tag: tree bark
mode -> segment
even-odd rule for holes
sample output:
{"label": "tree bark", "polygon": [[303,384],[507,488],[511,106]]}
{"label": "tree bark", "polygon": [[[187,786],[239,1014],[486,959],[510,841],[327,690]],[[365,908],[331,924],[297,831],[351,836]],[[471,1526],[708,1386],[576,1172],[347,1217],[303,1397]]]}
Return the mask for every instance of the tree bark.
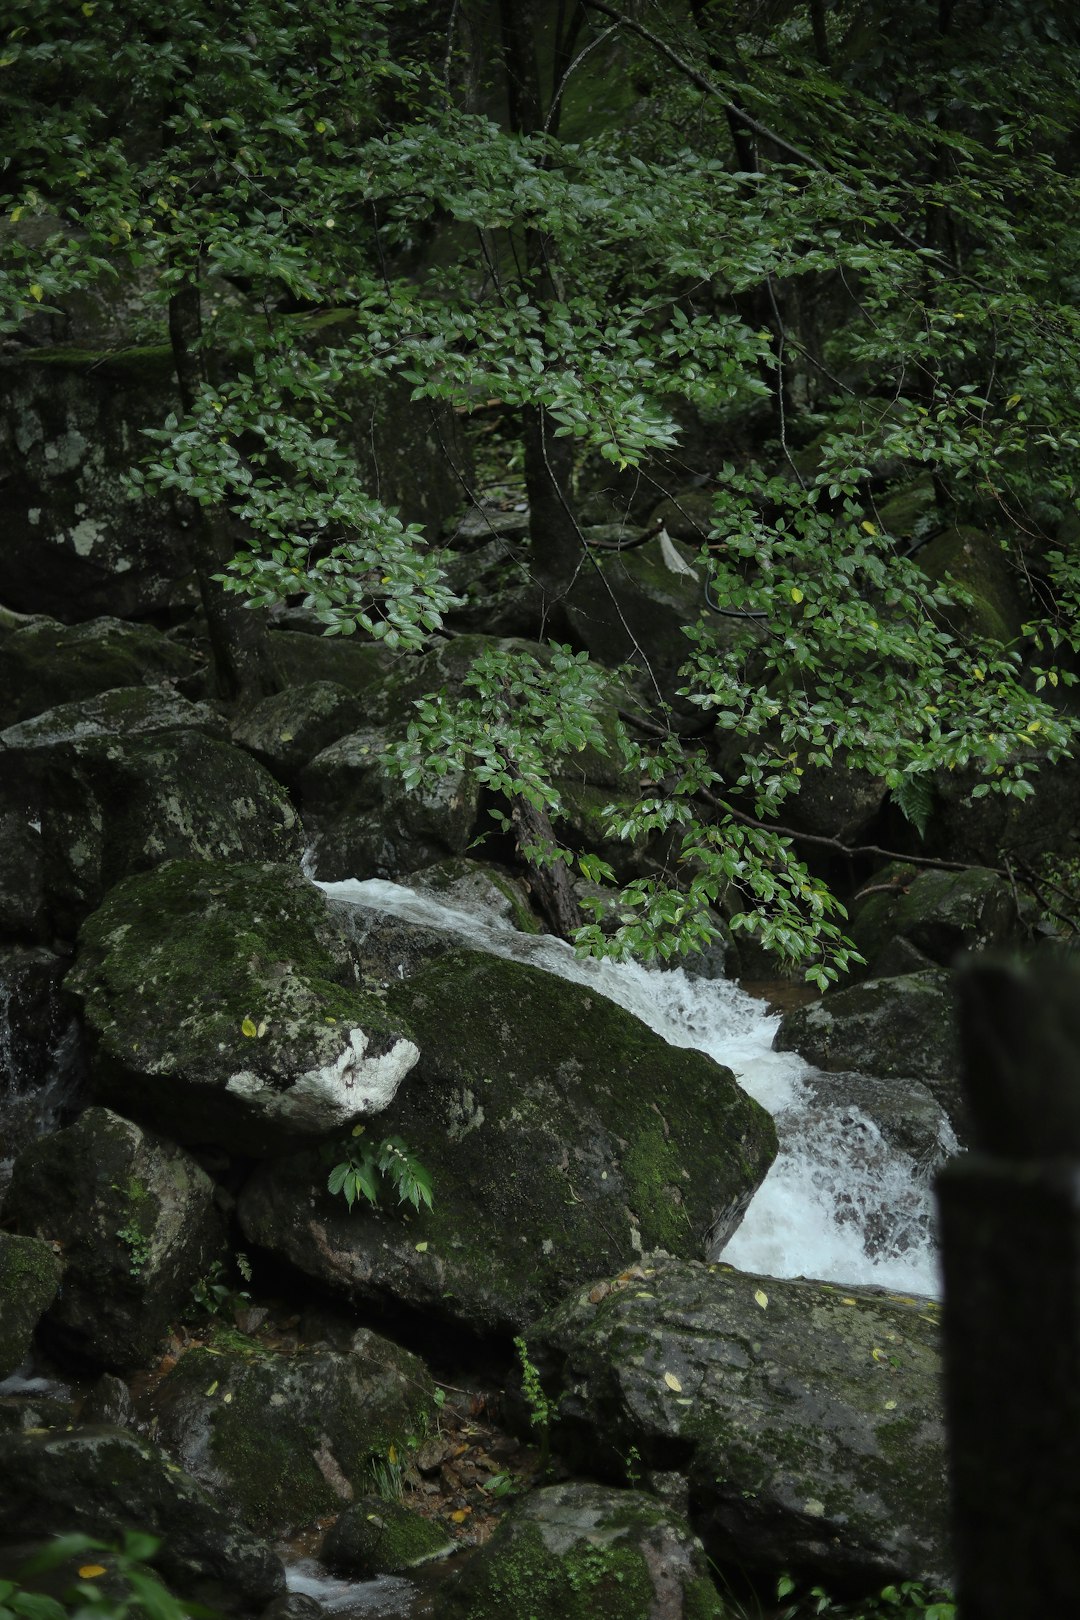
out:
{"label": "tree bark", "polygon": [[[264,618],[214,581],[213,575],[223,572],[237,550],[232,521],[223,507],[198,508],[193,546],[195,566],[213,656],[215,684],[218,696],[231,701],[241,696],[255,698],[277,691],[280,685],[271,659]],[[168,311],[170,340],[181,403],[185,412],[192,410],[200,387],[207,379],[201,340],[201,301],[197,284],[189,279],[170,297]]]}

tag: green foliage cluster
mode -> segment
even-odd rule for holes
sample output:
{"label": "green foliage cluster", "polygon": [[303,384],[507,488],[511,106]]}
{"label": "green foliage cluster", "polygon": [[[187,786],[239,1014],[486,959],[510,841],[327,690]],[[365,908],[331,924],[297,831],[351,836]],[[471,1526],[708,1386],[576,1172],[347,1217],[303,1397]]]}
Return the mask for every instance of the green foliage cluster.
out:
{"label": "green foliage cluster", "polygon": [[[187,1620],[195,1614],[210,1620],[210,1611],[176,1599],[146,1567],[159,1548],[159,1540],[142,1532],[127,1532],[120,1547],[77,1533],[56,1537],[44,1550],[21,1565],[17,1579],[0,1578],[0,1620],[126,1620],[133,1615],[146,1620]],[[39,1578],[79,1559],[78,1575],[59,1598],[34,1589]]]}
{"label": "green foliage cluster", "polygon": [[[778,1612],[778,1620],[808,1620],[812,1616],[830,1616],[837,1620],[868,1620],[872,1616],[890,1617],[894,1620],[955,1620],[957,1608],[951,1594],[938,1590],[930,1590],[920,1582],[907,1581],[887,1586],[876,1596],[850,1603],[833,1599],[820,1587],[815,1587]],[[796,1583],[785,1575],[778,1584],[778,1599],[783,1600],[796,1593]]]}
{"label": "green foliage cluster", "polygon": [[354,1129],[351,1139],[341,1147],[325,1149],[326,1158],[335,1160],[327,1181],[327,1188],[333,1194],[342,1194],[350,1210],[360,1195],[373,1207],[378,1205],[380,1180],[387,1180],[397,1193],[399,1203],[408,1203],[416,1210],[433,1207],[433,1195],[430,1174],[401,1138],[388,1137],[379,1142],[360,1143],[359,1139],[364,1133],[365,1127],[359,1126]]}
{"label": "green foliage cluster", "polygon": [[[838,763],[876,777],[921,833],[940,772],[972,771],[974,795],[1030,796],[1033,772],[1071,748],[1076,723],[1059,702],[1080,651],[1080,555],[1074,537],[1080,447],[1076,109],[1080,102],[1080,28],[1049,0],[933,0],[898,9],[872,0],[781,7],[504,4],[409,5],[408,0],[330,0],[312,12],[288,0],[182,0],[165,18],[145,0],[100,0],[73,13],[53,0],[14,0],[0,54],[2,329],[21,335],[80,291],[116,287],[147,334],[170,333],[189,403],[150,432],[131,485],[173,491],[232,524],[238,554],[221,582],[256,605],[303,600],[330,634],[368,634],[404,651],[422,646],[453,605],[437,546],[364,487],[353,451],[355,402],[385,382],[463,417],[496,401],[518,439],[533,516],[532,565],[555,603],[587,561],[578,491],[604,477],[623,490],[669,480],[687,420],[727,448],[701,535],[709,604],[688,630],[680,700],[700,713],[707,740],[684,739],[639,650],[639,724],[601,727],[604,682],[582,654],[556,645],[548,661],[498,654],[477,661],[465,701],[452,710],[436,693],[419,704],[399,759],[406,783],[466,765],[509,805],[521,800],[559,824],[558,764],[587,746],[618,762],[633,809],[610,812],[611,839],[670,833],[668,869],[621,891],[619,930],[582,929],[582,948],[653,955],[695,948],[714,934],[719,900],[778,957],[825,985],[849,960],[840,905],[798,857],[781,817],[809,768]],[[881,497],[917,477],[931,481],[937,523],[975,522],[1002,544],[1026,608],[1022,633],[1007,640],[964,627],[964,590],[924,572],[917,536],[890,530]],[[526,852],[538,863],[573,859],[556,840]],[[592,859],[585,875],[618,890],[614,868]],[[354,1197],[371,1171],[349,1170]]]}

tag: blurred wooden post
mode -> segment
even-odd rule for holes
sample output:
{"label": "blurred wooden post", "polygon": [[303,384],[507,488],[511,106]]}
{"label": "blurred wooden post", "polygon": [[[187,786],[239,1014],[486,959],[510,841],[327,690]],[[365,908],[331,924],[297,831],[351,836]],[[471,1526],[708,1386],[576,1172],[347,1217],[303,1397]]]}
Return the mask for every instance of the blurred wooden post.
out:
{"label": "blurred wooden post", "polygon": [[977,1147],[945,1168],[938,1181],[945,1287],[945,1370],[956,1576],[961,1620],[1041,1620],[1080,1613],[1080,966],[1053,957],[1024,967],[991,963],[970,966],[960,975],[960,1009],[965,1088]]}

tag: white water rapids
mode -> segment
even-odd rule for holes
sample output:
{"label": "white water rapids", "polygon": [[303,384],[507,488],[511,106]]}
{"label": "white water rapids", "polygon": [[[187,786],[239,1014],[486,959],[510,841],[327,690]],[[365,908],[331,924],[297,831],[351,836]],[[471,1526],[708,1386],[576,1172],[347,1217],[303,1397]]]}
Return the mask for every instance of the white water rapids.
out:
{"label": "white water rapids", "polygon": [[[853,1107],[830,1105],[811,1095],[807,1082],[817,1073],[796,1055],[770,1049],[779,1018],[732,982],[690,978],[682,969],[652,971],[638,965],[577,958],[571,947],[550,937],[522,934],[504,920],[447,905],[433,896],[380,880],[321,883],[330,898],[456,935],[463,944],[528,964],[599,992],[639,1018],[672,1046],[697,1048],[733,1070],[741,1086],[775,1117],[780,1144],[778,1157],[737,1232],[722,1251],[724,1259],[742,1270],[779,1277],[806,1276],[850,1285],[870,1284],[905,1293],[940,1293],[928,1167],[886,1142],[873,1122]],[[943,1153],[956,1146],[945,1124],[940,1145]]]}

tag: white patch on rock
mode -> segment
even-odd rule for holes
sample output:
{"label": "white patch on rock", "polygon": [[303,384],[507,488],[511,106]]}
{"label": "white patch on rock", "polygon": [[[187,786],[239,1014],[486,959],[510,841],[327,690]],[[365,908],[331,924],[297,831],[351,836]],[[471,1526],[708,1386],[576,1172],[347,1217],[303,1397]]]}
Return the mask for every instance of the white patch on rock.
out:
{"label": "white patch on rock", "polygon": [[34,507],[27,510],[27,517],[28,523],[32,526],[37,526],[41,518],[41,508]]}
{"label": "white patch on rock", "polygon": [[356,1027],[347,1032],[345,1046],[334,1059],[320,1067],[303,1072],[284,1092],[249,1071],[231,1075],[226,1089],[257,1106],[264,1116],[315,1135],[349,1126],[359,1118],[382,1110],[392,1101],[401,1082],[420,1057],[416,1044],[403,1038],[396,1041],[389,1051],[379,1056],[365,1057],[370,1039],[364,1031]]}
{"label": "white patch on rock", "polygon": [[95,544],[103,538],[103,531],[98,523],[90,519],[84,519],[78,523],[71,532],[71,542],[77,554],[82,557],[89,556]]}

